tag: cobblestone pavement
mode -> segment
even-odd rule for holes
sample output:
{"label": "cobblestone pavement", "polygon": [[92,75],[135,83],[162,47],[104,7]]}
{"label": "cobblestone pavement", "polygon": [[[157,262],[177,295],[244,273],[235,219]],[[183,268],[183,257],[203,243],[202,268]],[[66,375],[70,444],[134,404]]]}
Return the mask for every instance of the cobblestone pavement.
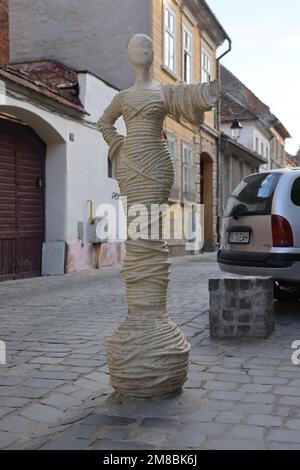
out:
{"label": "cobblestone pavement", "polygon": [[112,395],[105,362],[105,341],[126,316],[125,298],[118,267],[63,276],[0,283],[0,339],[7,342],[7,366],[0,365],[0,448],[22,449],[201,449],[300,449],[300,366],[292,366],[292,342],[300,338],[300,303],[288,304],[276,304],[276,333],[267,340],[244,340],[223,341],[210,339],[208,328],[208,278],[221,276],[214,255],[209,254],[201,256],[173,259],[169,309],[171,317],[182,327],[192,345],[189,379],[182,395],[162,401],[125,399]]}

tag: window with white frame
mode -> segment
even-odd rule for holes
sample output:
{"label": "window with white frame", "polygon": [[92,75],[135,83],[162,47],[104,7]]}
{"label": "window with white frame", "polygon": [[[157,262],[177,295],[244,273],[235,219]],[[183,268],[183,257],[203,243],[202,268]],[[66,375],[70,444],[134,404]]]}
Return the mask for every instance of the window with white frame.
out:
{"label": "window with white frame", "polygon": [[259,140],[257,136],[255,139],[255,150],[258,155],[259,152]]}
{"label": "window with white frame", "polygon": [[174,165],[175,166],[177,159],[177,140],[174,134],[168,132],[167,135],[167,143],[169,150],[171,156],[173,161]]}
{"label": "window with white frame", "polygon": [[212,60],[211,56],[206,50],[202,49],[202,55],[201,53],[202,61],[201,59],[202,75],[202,83],[210,83],[212,79]]}
{"label": "window with white frame", "polygon": [[183,175],[183,191],[186,196],[194,192],[195,187],[194,168],[194,160],[193,149],[192,145],[184,143],[182,145],[182,153]]}
{"label": "window with white frame", "polygon": [[183,81],[189,84],[193,83],[192,82],[192,54],[193,54],[192,50],[193,36],[191,31],[183,24],[183,49],[182,47],[183,55]]}
{"label": "window with white frame", "polygon": [[269,148],[270,147],[266,146],[266,159],[269,160]]}
{"label": "window with white frame", "polygon": [[169,69],[174,72],[176,71],[176,58],[175,60],[176,52],[176,17],[175,13],[169,6],[165,6],[164,9],[164,65]]}
{"label": "window with white frame", "polygon": [[261,156],[264,157],[264,144],[265,143],[261,142]]}

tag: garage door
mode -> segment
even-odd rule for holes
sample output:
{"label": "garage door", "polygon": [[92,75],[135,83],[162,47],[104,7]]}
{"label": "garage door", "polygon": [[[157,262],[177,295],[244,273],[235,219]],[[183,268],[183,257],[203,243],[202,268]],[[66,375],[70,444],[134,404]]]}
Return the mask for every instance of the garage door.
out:
{"label": "garage door", "polygon": [[31,128],[0,118],[0,280],[39,276],[41,272],[41,259],[45,228],[44,207],[45,181],[45,144],[35,133]]}

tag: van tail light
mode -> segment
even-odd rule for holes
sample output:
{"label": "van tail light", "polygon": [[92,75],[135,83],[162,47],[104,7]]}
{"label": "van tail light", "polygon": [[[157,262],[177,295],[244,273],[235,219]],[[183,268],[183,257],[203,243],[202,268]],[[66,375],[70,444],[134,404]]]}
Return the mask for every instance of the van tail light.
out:
{"label": "van tail light", "polygon": [[272,225],[273,247],[294,247],[294,242],[292,229],[288,221],[284,217],[276,215],[272,215]]}

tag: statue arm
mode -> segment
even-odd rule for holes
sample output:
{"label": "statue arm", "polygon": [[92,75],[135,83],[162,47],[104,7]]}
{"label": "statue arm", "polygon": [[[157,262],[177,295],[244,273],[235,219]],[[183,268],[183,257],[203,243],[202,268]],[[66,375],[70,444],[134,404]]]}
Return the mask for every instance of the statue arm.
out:
{"label": "statue arm", "polygon": [[116,121],[122,114],[121,104],[120,93],[115,95],[111,103],[107,107],[104,111],[102,115],[99,119],[97,124],[99,129],[102,134],[104,139],[109,147],[109,157],[112,161],[116,158],[123,143],[125,139],[125,137],[117,132],[117,130],[114,125]]}
{"label": "statue arm", "polygon": [[166,111],[178,121],[183,118],[192,123],[199,125],[204,122],[204,118],[205,112],[210,110],[215,107],[219,98],[220,88],[218,81],[214,81],[210,83],[190,85],[186,84],[174,85],[162,85],[163,93]]}

